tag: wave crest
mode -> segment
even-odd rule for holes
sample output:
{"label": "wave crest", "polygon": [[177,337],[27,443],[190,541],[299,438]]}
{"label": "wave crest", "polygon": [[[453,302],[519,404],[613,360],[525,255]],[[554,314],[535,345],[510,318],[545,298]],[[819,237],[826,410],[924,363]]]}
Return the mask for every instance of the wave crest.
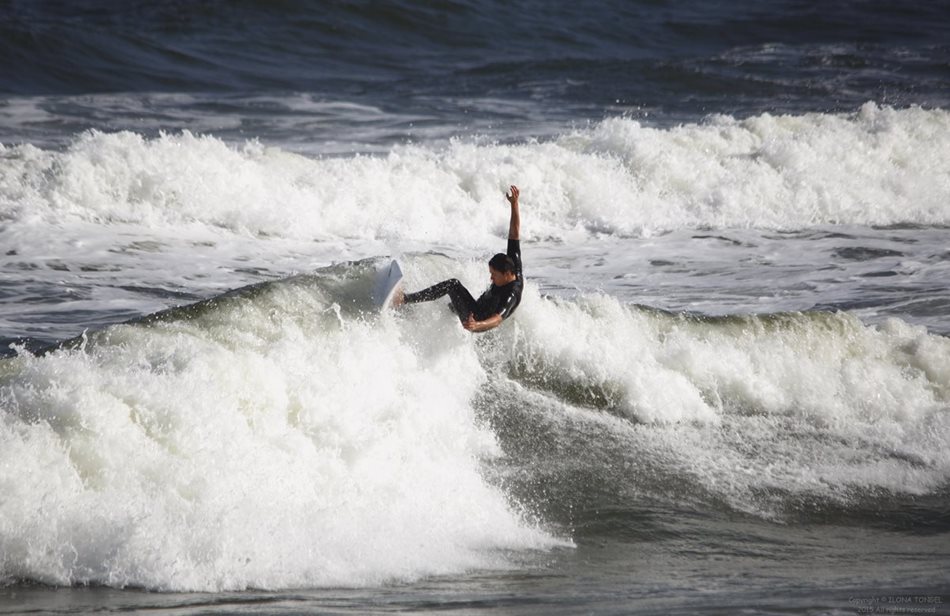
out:
{"label": "wave crest", "polygon": [[133,133],[83,133],[64,153],[17,145],[3,150],[0,216],[8,220],[39,220],[58,225],[71,218],[107,224],[120,221],[152,226],[210,225],[238,232],[297,238],[379,238],[479,246],[504,233],[497,210],[505,205],[501,193],[511,182],[521,185],[529,237],[562,239],[591,234],[643,235],[683,228],[731,228],[798,229],[827,224],[891,225],[900,224],[950,225],[950,172],[942,162],[950,158],[950,112],[916,108],[900,110],[868,104],[853,115],[758,116],[741,121],[719,115],[703,123],[663,129],[645,127],[633,120],[616,118],[548,142],[505,145],[457,141],[444,148],[400,147],[381,157],[310,158],[251,142],[239,146],[187,132],[148,139]]}

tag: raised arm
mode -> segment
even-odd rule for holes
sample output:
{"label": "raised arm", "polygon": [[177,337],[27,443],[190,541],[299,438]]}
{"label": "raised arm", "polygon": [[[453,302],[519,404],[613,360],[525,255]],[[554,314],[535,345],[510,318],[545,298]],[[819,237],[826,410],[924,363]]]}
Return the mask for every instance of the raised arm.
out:
{"label": "raised arm", "polygon": [[[513,311],[520,299],[520,289],[517,296],[513,301],[510,296],[507,303],[514,307],[503,307],[502,311],[481,321],[475,320],[474,315],[470,314],[462,323],[465,329],[472,332],[483,332],[493,329],[501,324],[504,319],[504,315],[509,309]],[[511,208],[508,239],[520,241],[520,225],[519,190],[516,185],[511,185],[509,193],[506,193],[506,197],[510,204]],[[509,241],[509,249],[508,256],[514,260],[516,269],[514,272],[509,272],[501,279],[501,283],[508,284],[514,282],[521,274],[520,251],[515,244],[514,249]],[[493,278],[493,284],[500,284],[500,283]]]}
{"label": "raised arm", "polygon": [[508,236],[508,239],[520,240],[520,228],[519,193],[519,189],[514,185],[510,185],[510,194],[505,195],[510,204],[511,208],[511,212]]}

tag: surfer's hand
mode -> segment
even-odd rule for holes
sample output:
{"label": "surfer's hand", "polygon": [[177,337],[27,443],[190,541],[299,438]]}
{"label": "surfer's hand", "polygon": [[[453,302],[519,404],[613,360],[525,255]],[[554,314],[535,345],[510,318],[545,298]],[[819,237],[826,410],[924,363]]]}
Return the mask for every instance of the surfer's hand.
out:
{"label": "surfer's hand", "polygon": [[506,192],[506,198],[513,207],[518,206],[519,191],[518,187],[514,185],[510,185],[510,194]]}
{"label": "surfer's hand", "polygon": [[498,326],[503,320],[501,314],[497,314],[482,321],[476,321],[473,314],[469,314],[468,318],[462,322],[463,327],[470,332],[482,332],[490,330]]}
{"label": "surfer's hand", "polygon": [[506,192],[506,199],[510,202],[511,214],[509,225],[508,239],[515,240],[520,240],[520,220],[519,197],[520,192],[517,186],[511,184],[510,189],[510,194]]}

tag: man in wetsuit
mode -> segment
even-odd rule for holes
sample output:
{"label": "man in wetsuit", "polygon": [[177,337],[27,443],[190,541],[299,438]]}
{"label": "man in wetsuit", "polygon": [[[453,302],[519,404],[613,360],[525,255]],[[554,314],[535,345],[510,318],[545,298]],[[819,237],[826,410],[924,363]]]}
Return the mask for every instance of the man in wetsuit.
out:
{"label": "man in wetsuit", "polygon": [[510,204],[511,210],[508,236],[507,253],[499,253],[493,256],[488,263],[492,285],[476,300],[466,288],[456,279],[447,280],[415,293],[404,294],[401,303],[408,304],[435,300],[445,295],[449,295],[453,307],[466,330],[473,332],[483,332],[495,328],[514,312],[520,303],[524,284],[520,247],[520,234],[519,189],[513,185],[506,197]]}

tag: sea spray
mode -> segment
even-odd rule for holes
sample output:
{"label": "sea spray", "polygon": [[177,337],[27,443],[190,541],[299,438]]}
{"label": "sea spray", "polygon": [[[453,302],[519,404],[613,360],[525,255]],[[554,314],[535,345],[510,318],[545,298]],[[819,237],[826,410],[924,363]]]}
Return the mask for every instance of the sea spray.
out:
{"label": "sea spray", "polygon": [[27,353],[4,361],[0,393],[2,408],[0,547],[2,577],[58,584],[86,583],[182,590],[366,585],[507,563],[500,550],[550,547],[555,541],[523,517],[505,495],[482,480],[475,460],[497,454],[493,436],[475,422],[469,400],[484,378],[471,346],[451,337],[439,354],[425,357],[414,351],[419,333],[400,331],[395,320],[363,316],[348,310],[338,281],[302,277],[213,302],[200,310],[109,328],[91,335],[76,348],[63,348],[38,357]]}
{"label": "sea spray", "polygon": [[[569,519],[543,516],[593,490],[617,490],[672,507],[721,508],[774,520],[829,505],[856,509],[880,494],[928,495],[950,478],[949,357],[948,340],[894,319],[872,327],[847,314],[818,312],[720,317],[664,313],[593,293],[562,300],[542,296],[530,281],[520,310],[495,333],[473,339],[439,301],[376,316],[365,299],[373,263],[363,261],[251,287],[134,322],[91,332],[46,355],[21,354],[3,361],[0,391],[2,406],[2,576],[58,584],[86,583],[182,590],[367,585],[482,567],[505,567],[510,551],[553,547],[571,535]],[[409,289],[452,275],[476,290],[487,279],[483,263],[426,254],[404,256]],[[490,472],[503,452],[518,452],[508,465],[539,464],[522,477]],[[577,459],[549,460],[567,447]],[[540,489],[553,472],[559,487]],[[580,480],[571,469],[588,469]]]}
{"label": "sea spray", "polygon": [[[950,341],[894,318],[872,327],[845,313],[816,312],[716,317],[670,313],[621,303],[607,295],[582,295],[573,300],[542,298],[531,286],[514,323],[483,349],[512,381],[514,390],[500,389],[499,396],[523,395],[525,407],[543,409],[523,420],[549,425],[552,457],[563,447],[588,460],[582,468],[603,468],[605,486],[626,473],[623,489],[640,491],[666,502],[701,507],[727,507],[771,519],[781,519],[798,510],[837,504],[851,508],[882,494],[926,495],[945,488],[950,476]],[[502,438],[512,449],[530,448],[511,429]],[[543,460],[536,472],[544,474],[545,452],[531,453]],[[579,447],[577,438],[594,438],[598,440]],[[495,422],[506,426],[511,420],[496,417]]]}
{"label": "sea spray", "polygon": [[[532,382],[557,388],[572,383],[581,388],[600,388],[602,393],[590,395],[595,407],[611,408],[636,420],[651,423],[711,420],[728,412],[809,416],[818,422],[912,420],[950,403],[950,342],[893,318],[878,327],[867,326],[846,313],[816,312],[718,317],[669,313],[644,307],[633,307],[603,295],[583,295],[572,301],[540,298],[536,292],[525,300],[530,308],[520,320],[510,362],[515,374]],[[640,381],[642,372],[645,384],[656,383],[659,391],[639,391],[630,380]],[[680,399],[665,399],[677,391]]]}

